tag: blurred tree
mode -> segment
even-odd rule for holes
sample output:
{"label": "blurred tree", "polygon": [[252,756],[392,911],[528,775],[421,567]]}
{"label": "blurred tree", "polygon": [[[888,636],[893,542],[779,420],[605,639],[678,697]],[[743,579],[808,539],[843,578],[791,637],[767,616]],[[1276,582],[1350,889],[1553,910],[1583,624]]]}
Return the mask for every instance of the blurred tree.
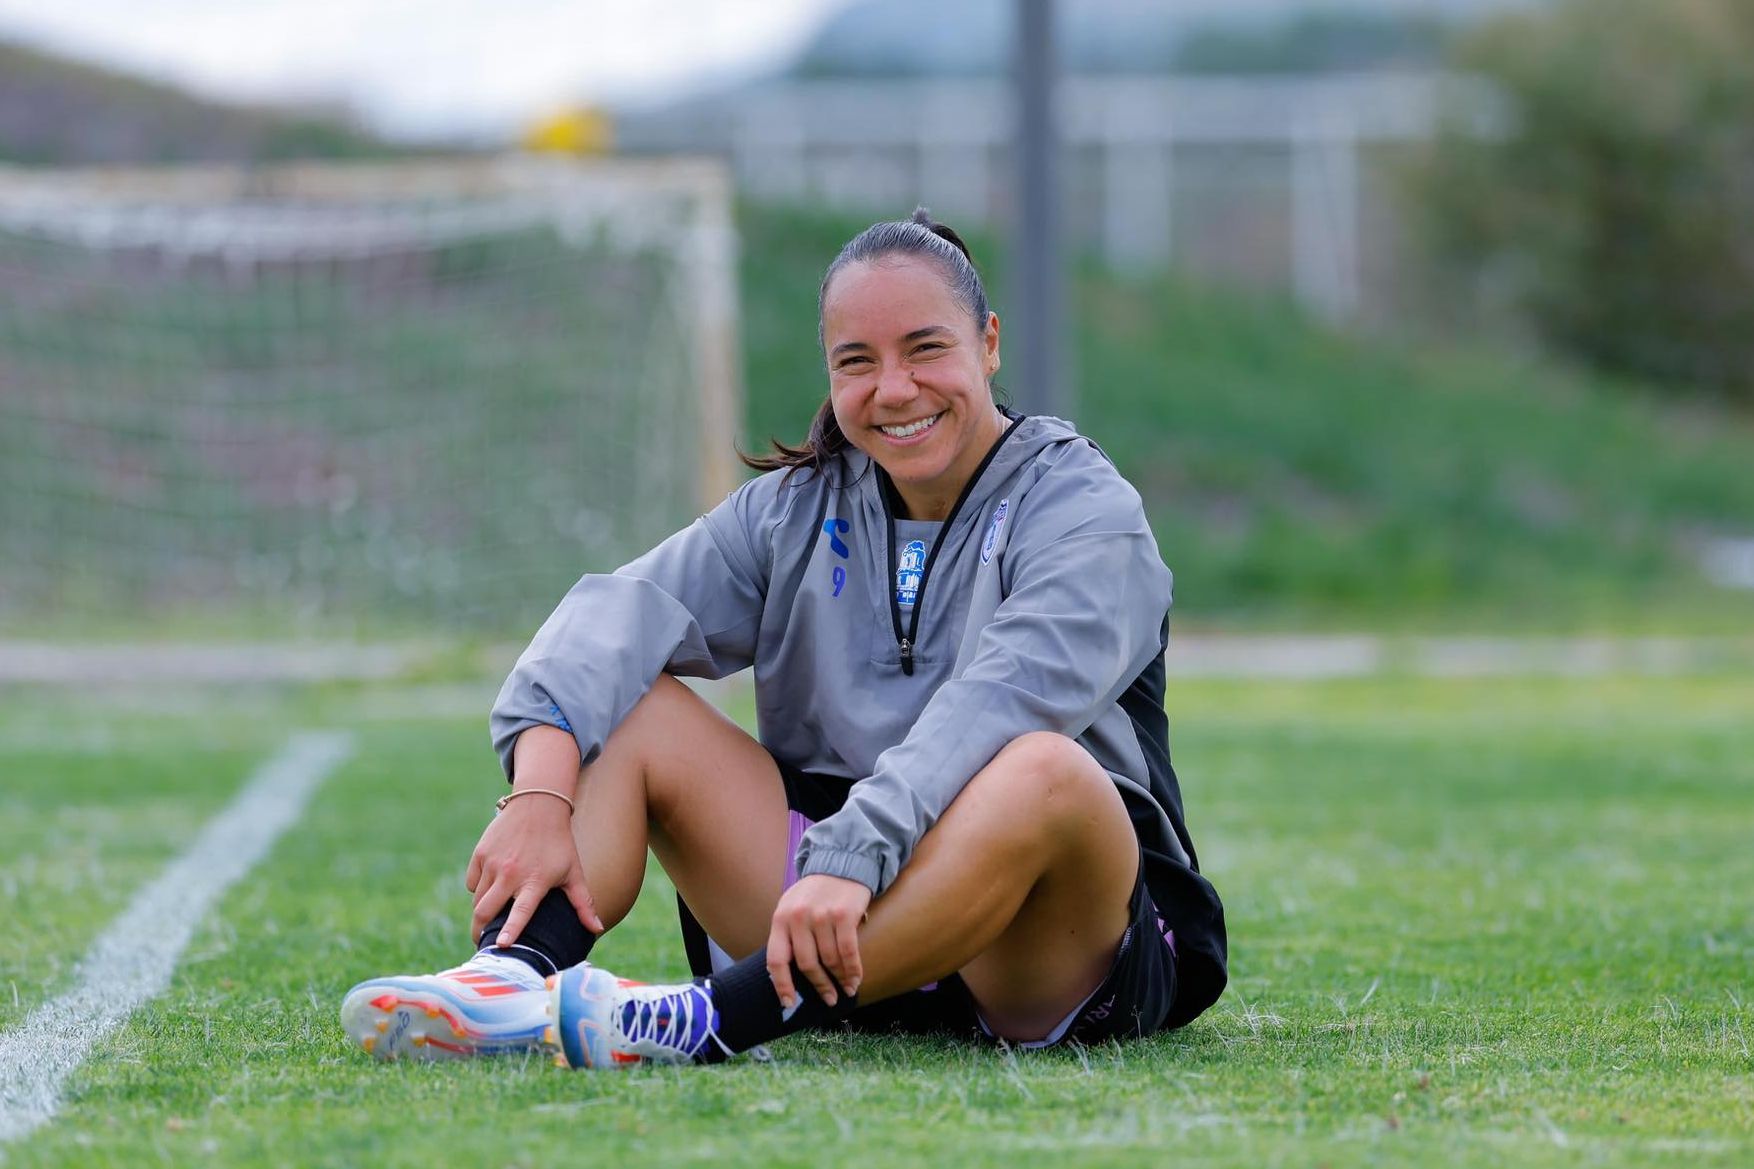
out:
{"label": "blurred tree", "polygon": [[1439,255],[1476,279],[1481,289],[1526,318],[1545,340],[1593,365],[1754,400],[1754,66],[1754,2],[1737,0],[1560,0],[1550,8],[1500,17],[1461,41],[1454,65],[1494,86],[1500,99],[1487,127],[1454,125],[1440,135],[1413,176],[1416,211]]}

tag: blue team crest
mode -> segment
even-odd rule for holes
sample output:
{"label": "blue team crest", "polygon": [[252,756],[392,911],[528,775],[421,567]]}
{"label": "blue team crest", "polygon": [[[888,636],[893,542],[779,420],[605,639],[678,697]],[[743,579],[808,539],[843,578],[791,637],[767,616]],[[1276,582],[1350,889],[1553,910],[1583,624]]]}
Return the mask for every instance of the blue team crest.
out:
{"label": "blue team crest", "polygon": [[1000,532],[1008,513],[1008,498],[1001,501],[992,516],[981,549],[980,559],[983,564],[989,563],[997,543]]}
{"label": "blue team crest", "polygon": [[899,605],[911,606],[915,604],[923,575],[927,549],[924,541],[915,539],[909,542],[901,549],[898,561],[896,584],[896,598]]}

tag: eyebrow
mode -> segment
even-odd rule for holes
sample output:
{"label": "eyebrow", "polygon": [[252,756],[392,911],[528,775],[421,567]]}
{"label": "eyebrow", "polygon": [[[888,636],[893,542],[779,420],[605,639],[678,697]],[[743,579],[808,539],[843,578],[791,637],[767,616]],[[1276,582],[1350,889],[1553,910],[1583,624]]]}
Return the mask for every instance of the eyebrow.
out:
{"label": "eyebrow", "polygon": [[[913,331],[903,336],[901,340],[904,345],[931,336],[942,334],[953,334],[953,330],[944,325],[931,325]],[[859,341],[841,343],[830,352],[831,361],[850,351],[871,349],[870,344]]]}

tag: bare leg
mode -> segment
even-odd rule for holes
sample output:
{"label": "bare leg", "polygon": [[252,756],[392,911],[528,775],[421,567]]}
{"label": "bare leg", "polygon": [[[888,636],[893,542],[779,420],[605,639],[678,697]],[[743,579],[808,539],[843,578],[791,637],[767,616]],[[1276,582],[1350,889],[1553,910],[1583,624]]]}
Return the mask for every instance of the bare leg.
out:
{"label": "bare leg", "polygon": [[859,942],[865,974],[860,1000],[872,1001],[919,986],[958,970],[996,1034],[1019,1041],[1041,1038],[1102,983],[1128,924],[1128,903],[1139,865],[1136,838],[1114,782],[1082,747],[1062,736],[1039,732],[1016,739],[978,773],[924,838],[894,884],[873,903]]}
{"label": "bare leg", "polygon": [[[1026,1040],[1043,1036],[1102,982],[1128,923],[1127,908],[1138,865],[1137,841],[1113,781],[1080,745],[1046,732],[1019,737],[976,775],[921,842],[894,884],[873,903],[859,939],[865,974],[859,999],[871,1003],[959,971],[994,1030],[1007,1038]],[[611,736],[599,758],[583,771],[574,831],[589,887],[605,924],[612,926],[626,915],[640,890],[648,844],[710,935],[731,955],[751,954],[764,946],[783,882],[787,836],[783,785],[773,761],[758,743],[674,678],[663,676]]]}
{"label": "bare leg", "polygon": [[706,930],[731,954],[750,953],[762,947],[782,888],[787,840],[787,811],[782,782],[772,758],[756,741],[678,680],[661,674],[653,688],[609,737],[600,756],[581,772],[579,810],[572,823],[587,883],[604,924],[611,927],[627,915],[641,887],[648,844]]}

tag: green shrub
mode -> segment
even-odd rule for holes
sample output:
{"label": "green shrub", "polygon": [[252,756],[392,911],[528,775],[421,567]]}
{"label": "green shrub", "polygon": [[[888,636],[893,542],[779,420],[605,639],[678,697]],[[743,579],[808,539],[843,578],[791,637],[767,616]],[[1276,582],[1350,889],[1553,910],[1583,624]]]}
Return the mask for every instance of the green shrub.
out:
{"label": "green shrub", "polygon": [[1458,265],[1554,346],[1597,367],[1754,399],[1754,64],[1754,4],[1741,0],[1558,0],[1552,7],[1498,18],[1459,44],[1454,66],[1486,81],[1498,96],[1487,132],[1458,123],[1440,135],[1413,183],[1418,216],[1441,257]]}

